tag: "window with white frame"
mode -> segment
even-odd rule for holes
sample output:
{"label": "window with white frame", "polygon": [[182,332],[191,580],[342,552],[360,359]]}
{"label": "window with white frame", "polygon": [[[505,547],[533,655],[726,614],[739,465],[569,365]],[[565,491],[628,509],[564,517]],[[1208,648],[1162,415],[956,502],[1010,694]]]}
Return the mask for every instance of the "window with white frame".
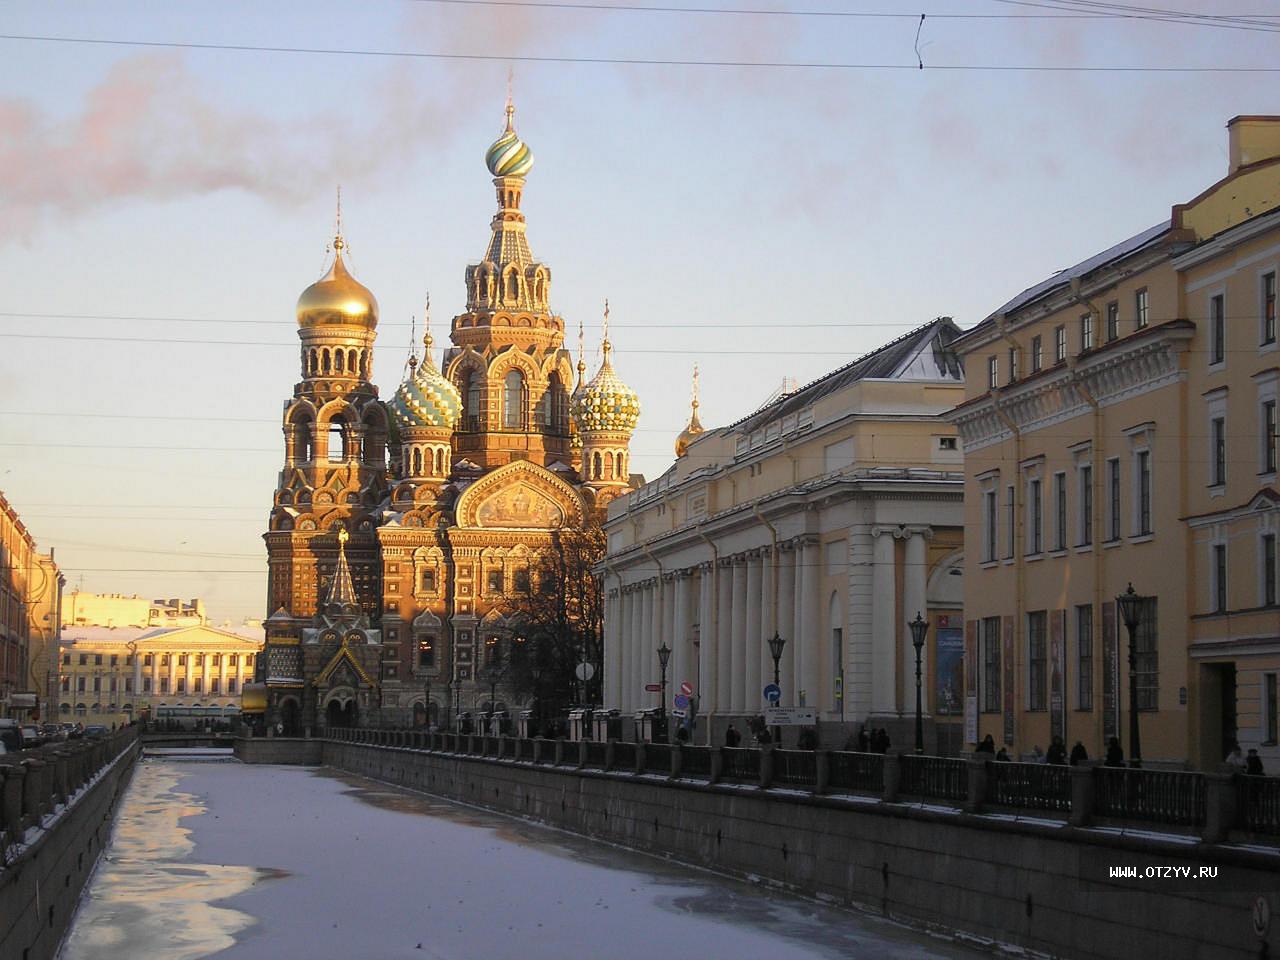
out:
{"label": "window with white frame", "polygon": [[1277,537],[1275,533],[1264,533],[1260,539],[1260,561],[1259,565],[1261,578],[1259,597],[1262,606],[1275,606],[1277,602]]}
{"label": "window with white frame", "polygon": [[1031,368],[1032,372],[1039,372],[1043,366],[1043,349],[1042,338],[1039,334],[1032,338],[1031,345]]}
{"label": "window with white frame", "polygon": [[1116,541],[1120,539],[1121,533],[1121,466],[1119,458],[1112,458],[1107,460],[1107,488],[1108,492],[1107,521],[1108,541]]}
{"label": "window with white frame", "polygon": [[1135,661],[1138,691],[1138,710],[1143,711],[1158,711],[1159,671],[1158,631],[1158,597],[1145,597],[1140,601],[1138,626],[1134,636]]}
{"label": "window with white frame", "polygon": [[1109,342],[1116,340],[1119,335],[1119,304],[1115,301],[1107,303],[1106,312],[1106,340]]}
{"label": "window with white frame", "polygon": [[1001,709],[1001,617],[988,617],[981,620],[982,666],[982,713],[999,713]]}
{"label": "window with white frame", "polygon": [[1152,500],[1151,455],[1150,450],[1144,449],[1135,452],[1134,458],[1135,504],[1134,526],[1135,534],[1139,536],[1152,534]]}
{"label": "window with white frame", "polygon": [[1210,365],[1217,365],[1225,362],[1226,341],[1225,315],[1225,296],[1220,293],[1209,298]]}
{"label": "window with white frame", "polygon": [[1279,704],[1277,698],[1277,673],[1272,673],[1263,674],[1262,707],[1262,726],[1263,742],[1273,746],[1277,741]]}
{"label": "window with white frame", "polygon": [[988,385],[988,389],[993,390],[997,388],[998,384],[998,356],[992,355],[987,358]]}
{"label": "window with white frame", "polygon": [[1227,543],[1223,542],[1211,543],[1211,585],[1210,610],[1215,613],[1225,613],[1228,605]]}
{"label": "window with white frame", "polygon": [[1142,329],[1147,327],[1149,321],[1148,304],[1149,302],[1148,291],[1145,287],[1135,292],[1135,322],[1136,329]]}
{"label": "window with white frame", "polygon": [[1027,655],[1028,677],[1026,710],[1031,711],[1041,711],[1047,708],[1047,611],[1036,611],[1027,614]]}
{"label": "window with white frame", "polygon": [[1094,343],[1094,317],[1092,313],[1088,313],[1081,316],[1080,323],[1080,351],[1085,352],[1093,349]]}
{"label": "window with white frame", "polygon": [[1259,414],[1258,429],[1259,472],[1263,474],[1274,474],[1277,470],[1277,445],[1280,441],[1277,435],[1277,401],[1280,390],[1280,373],[1273,369],[1254,376],[1257,387],[1257,398]]}
{"label": "window with white frame", "polygon": [[1056,364],[1065,362],[1067,354],[1067,334],[1065,325],[1059,325],[1055,330],[1055,349],[1054,358]]}
{"label": "window with white frame", "polygon": [[1276,318],[1277,274],[1274,269],[1262,276],[1260,293],[1261,305],[1261,321],[1260,340],[1262,346],[1275,343],[1277,338],[1276,325]]}
{"label": "window with white frame", "polygon": [[1080,505],[1077,544],[1081,546],[1087,546],[1092,544],[1093,504],[1093,490],[1092,463],[1083,463],[1078,468],[1079,500]]}
{"label": "window with white frame", "polygon": [[1226,417],[1221,415],[1210,418],[1210,457],[1209,461],[1210,469],[1209,486],[1223,486],[1226,481]]}
{"label": "window with white frame", "polygon": [[997,558],[998,522],[998,514],[997,493],[995,489],[990,489],[983,492],[983,520],[985,533],[983,559],[988,562],[993,561]]}
{"label": "window with white frame", "polygon": [[1077,693],[1077,709],[1084,711],[1093,710],[1093,608],[1091,604],[1076,605]]}
{"label": "window with white frame", "polygon": [[1006,490],[1006,501],[1005,505],[1006,521],[1006,558],[1013,559],[1016,549],[1016,508],[1015,485],[1007,485]]}
{"label": "window with white frame", "polygon": [[1031,555],[1037,555],[1041,553],[1043,548],[1043,518],[1042,481],[1038,478],[1033,478],[1028,481],[1027,488],[1027,533],[1026,554]]}
{"label": "window with white frame", "polygon": [[1054,549],[1058,551],[1067,549],[1067,485],[1065,472],[1056,472],[1053,479],[1054,515]]}
{"label": "window with white frame", "polygon": [[1016,381],[1019,375],[1018,360],[1018,352],[1017,348],[1010,348],[1008,352],[1008,367],[1009,373],[1008,382],[1012,383]]}

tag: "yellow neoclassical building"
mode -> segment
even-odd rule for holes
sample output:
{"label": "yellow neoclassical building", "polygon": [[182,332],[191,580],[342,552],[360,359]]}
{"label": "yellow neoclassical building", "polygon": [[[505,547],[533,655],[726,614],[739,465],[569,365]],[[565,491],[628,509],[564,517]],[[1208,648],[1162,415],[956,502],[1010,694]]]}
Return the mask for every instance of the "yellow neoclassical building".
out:
{"label": "yellow neoclassical building", "polygon": [[171,628],[75,626],[64,628],[58,689],[58,720],[85,724],[122,725],[137,719],[175,720],[188,727],[207,720],[229,720],[240,713],[240,696],[245,684],[252,681],[257,657],[263,646],[260,629],[247,627],[241,632],[202,625]]}
{"label": "yellow neoclassical building", "polygon": [[[1174,205],[1169,219],[1029,288],[997,310],[956,343],[966,363],[966,401],[950,414],[963,439],[965,460],[967,742],[989,735],[1021,752],[1047,747],[1055,735],[1098,756],[1113,736],[1133,756],[1132,718],[1136,715],[1143,761],[1217,766],[1234,740],[1259,750],[1269,771],[1278,766],[1276,685],[1280,650],[1276,541],[1280,533],[1276,425],[1280,362],[1276,328],[1276,294],[1280,260],[1280,117],[1237,117],[1230,122],[1227,175],[1187,202]],[[1116,599],[1131,584],[1140,598],[1132,639]]]}

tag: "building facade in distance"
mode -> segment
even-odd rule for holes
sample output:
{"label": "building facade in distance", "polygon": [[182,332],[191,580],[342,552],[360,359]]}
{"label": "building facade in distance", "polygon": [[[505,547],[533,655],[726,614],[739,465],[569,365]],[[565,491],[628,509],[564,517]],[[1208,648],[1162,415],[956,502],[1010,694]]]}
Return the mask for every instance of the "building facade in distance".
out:
{"label": "building facade in distance", "polygon": [[77,589],[63,595],[61,609],[61,621],[64,626],[148,627],[169,627],[202,625],[208,622],[203,600],[195,598],[188,602],[177,598],[150,600],[135,595],[88,593]]}
{"label": "building facade in distance", "polygon": [[645,688],[662,680],[657,649],[670,648],[667,711],[685,682],[694,690],[699,714],[695,740],[718,742],[730,721],[739,727],[767,707],[762,688],[773,680],[774,665],[767,641],[776,635],[785,641],[778,667],[781,705],[813,708],[823,745],[840,747],[862,723],[887,729],[895,746],[913,743],[916,657],[907,623],[919,612],[931,624],[922,664],[928,748],[950,750],[959,742],[962,515],[961,457],[954,429],[940,417],[964,394],[961,368],[951,346],[960,331],[948,317],[929,323],[726,427],[703,430],[695,399],[689,427],[677,437],[675,463],[663,476],[610,505],[607,523],[605,704],[628,713],[659,706],[660,695]]}
{"label": "building facade in distance", "polygon": [[58,612],[65,582],[51,552],[40,554],[34,539],[5,497],[0,493],[0,717],[26,719],[47,719],[47,708],[56,677],[54,662],[59,643],[60,626]]}
{"label": "building facade in distance", "polygon": [[269,561],[267,647],[260,678],[266,684],[266,722],[295,731],[313,727],[441,721],[454,712],[483,710],[509,691],[493,679],[505,653],[519,636],[520,598],[540,589],[536,571],[564,534],[598,522],[608,501],[630,487],[629,440],[639,414],[638,400],[614,372],[606,331],[603,366],[589,382],[580,357],[576,389],[571,354],[564,348],[564,320],[550,307],[550,269],[531,255],[521,203],[533,156],[514,130],[512,107],[508,104],[506,128],[485,155],[498,200],[485,256],[465,272],[465,310],[453,318],[450,346],[438,366],[428,328],[423,359],[410,358],[408,376],[385,405],[371,380],[378,303],[345,269],[341,234],[335,239],[333,267],[297,302],[302,376],[284,410],[285,456],[266,539]]}
{"label": "building facade in distance", "polygon": [[243,628],[241,632],[207,626],[167,627],[70,626],[64,629],[57,693],[57,720],[84,724],[121,725],[137,720],[177,721],[188,727],[208,721],[229,721],[240,713],[240,698],[245,684],[253,678],[262,644],[260,631]]}
{"label": "building facade in distance", "polygon": [[[1058,736],[1098,757],[1113,737],[1132,755],[1130,677],[1134,678],[1142,758],[1214,768],[1236,740],[1276,764],[1276,678],[1280,668],[1280,609],[1277,605],[1276,543],[1280,522],[1276,461],[1276,408],[1280,377],[1276,330],[1276,287],[1280,264],[1280,117],[1237,117],[1230,122],[1228,175],[1186,203],[1174,205],[1171,218],[1020,293],[958,341],[968,372],[965,401],[951,415],[964,440],[966,487],[966,637],[968,742],[987,734],[1023,753]],[[1115,600],[1131,585],[1142,598],[1132,644]]]}

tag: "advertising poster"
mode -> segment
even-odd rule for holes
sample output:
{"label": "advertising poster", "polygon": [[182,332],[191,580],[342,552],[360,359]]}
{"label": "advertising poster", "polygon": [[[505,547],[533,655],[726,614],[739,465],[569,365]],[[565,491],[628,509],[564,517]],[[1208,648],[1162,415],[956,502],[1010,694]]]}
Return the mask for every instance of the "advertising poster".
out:
{"label": "advertising poster", "polygon": [[964,723],[965,729],[964,738],[966,743],[978,743],[978,691],[977,687],[978,665],[978,620],[968,620],[965,625],[965,657],[964,676],[965,684]]}
{"label": "advertising poster", "polygon": [[934,694],[933,701],[936,714],[944,716],[959,716],[962,711],[962,693],[964,689],[965,663],[965,648],[963,631],[957,627],[941,627],[936,631],[935,649]]}

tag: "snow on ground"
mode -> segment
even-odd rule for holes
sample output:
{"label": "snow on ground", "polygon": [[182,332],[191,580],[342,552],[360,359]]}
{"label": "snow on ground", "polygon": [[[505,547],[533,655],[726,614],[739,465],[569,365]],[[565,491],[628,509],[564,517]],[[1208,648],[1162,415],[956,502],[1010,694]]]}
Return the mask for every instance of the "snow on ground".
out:
{"label": "snow on ground", "polygon": [[95,879],[60,960],[135,958],[193,960],[216,953],[220,960],[255,958],[466,960],[562,960],[573,957],[643,960],[694,956],[702,960],[815,960],[819,958],[958,958],[984,955],[867,915],[831,907],[585,840],[534,824],[327,770],[231,764],[190,764],[155,758],[141,765],[122,809],[117,837]]}

